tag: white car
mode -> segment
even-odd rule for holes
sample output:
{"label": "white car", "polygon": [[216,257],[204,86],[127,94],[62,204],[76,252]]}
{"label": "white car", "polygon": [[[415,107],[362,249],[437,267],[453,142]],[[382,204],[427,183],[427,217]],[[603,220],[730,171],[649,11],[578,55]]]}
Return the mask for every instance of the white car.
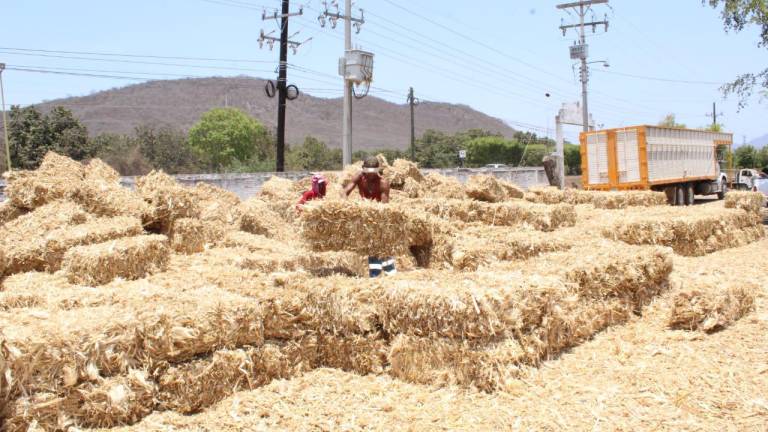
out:
{"label": "white car", "polygon": [[509,167],[505,164],[488,164],[484,166],[486,167],[484,168],[498,169],[505,168]]}

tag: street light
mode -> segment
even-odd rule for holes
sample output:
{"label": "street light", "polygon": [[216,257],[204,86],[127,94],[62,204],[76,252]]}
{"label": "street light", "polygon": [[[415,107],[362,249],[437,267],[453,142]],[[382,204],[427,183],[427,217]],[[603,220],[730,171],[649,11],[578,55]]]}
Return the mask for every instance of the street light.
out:
{"label": "street light", "polygon": [[598,60],[600,61],[596,61],[585,63],[587,64],[591,64],[602,63],[603,65],[603,67],[608,68],[610,67],[610,64],[608,60]]}
{"label": "street light", "polygon": [[6,158],[7,166],[7,170],[11,171],[12,167],[11,165],[10,148],[8,134],[8,125],[4,97],[4,93],[2,77],[2,73],[6,67],[5,63],[0,63],[0,99],[3,118],[3,123],[4,135]]}

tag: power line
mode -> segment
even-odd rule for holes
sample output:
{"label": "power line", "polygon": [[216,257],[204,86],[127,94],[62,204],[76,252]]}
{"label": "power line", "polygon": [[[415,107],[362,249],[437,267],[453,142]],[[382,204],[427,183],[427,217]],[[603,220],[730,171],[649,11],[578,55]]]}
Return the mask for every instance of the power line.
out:
{"label": "power line", "polygon": [[195,61],[237,62],[242,63],[276,63],[273,61],[241,59],[223,58],[193,57],[165,56],[161,55],[149,55],[121,53],[107,52],[81,51],[73,51],[51,50],[26,48],[0,47],[0,50],[43,53],[52,54],[63,54],[86,55],[96,56],[115,57],[142,58]]}
{"label": "power line", "polygon": [[720,86],[724,84],[723,82],[706,81],[686,80],[667,78],[649,76],[639,75],[606,70],[598,70],[599,72],[604,73],[626,77],[645,80],[665,82],[682,84],[703,85],[716,85]]}

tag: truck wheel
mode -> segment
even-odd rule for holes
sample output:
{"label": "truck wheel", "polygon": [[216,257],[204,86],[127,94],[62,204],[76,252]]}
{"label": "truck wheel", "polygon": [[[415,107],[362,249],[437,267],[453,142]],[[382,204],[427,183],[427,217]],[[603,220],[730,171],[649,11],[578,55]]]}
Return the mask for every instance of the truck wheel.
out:
{"label": "truck wheel", "polygon": [[723,200],[728,190],[727,182],[721,180],[720,185],[720,190],[717,194],[718,201],[719,200]]}
{"label": "truck wheel", "polygon": [[695,199],[694,185],[691,183],[688,184],[684,185],[683,184],[682,188],[684,191],[684,205],[688,206],[693,205],[694,205]]}
{"label": "truck wheel", "polygon": [[666,196],[668,203],[668,205],[673,206],[677,205],[676,204],[675,199],[676,201],[676,188],[673,186],[668,186],[663,189],[663,191]]}
{"label": "truck wheel", "polygon": [[675,186],[675,204],[673,204],[677,206],[681,206],[685,205],[685,191],[683,186]]}

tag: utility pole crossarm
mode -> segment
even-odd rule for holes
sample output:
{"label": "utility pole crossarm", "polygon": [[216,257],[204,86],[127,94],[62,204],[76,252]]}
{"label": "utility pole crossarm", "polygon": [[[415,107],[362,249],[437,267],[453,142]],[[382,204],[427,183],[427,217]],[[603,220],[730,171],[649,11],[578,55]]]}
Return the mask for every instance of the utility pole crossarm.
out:
{"label": "utility pole crossarm", "polygon": [[[588,26],[592,26],[593,28],[599,25],[602,25],[606,27],[606,31],[609,24],[609,22],[604,20],[605,21],[598,21],[586,22],[582,25],[586,27]],[[583,26],[580,24],[572,24],[570,25],[561,25],[559,28],[564,31],[565,31],[572,28],[580,28]]]}
{"label": "utility pole crossarm", "polygon": [[599,4],[603,4],[608,3],[609,0],[587,0],[583,1],[561,4],[556,6],[557,9],[565,9],[579,7],[589,6]]}

